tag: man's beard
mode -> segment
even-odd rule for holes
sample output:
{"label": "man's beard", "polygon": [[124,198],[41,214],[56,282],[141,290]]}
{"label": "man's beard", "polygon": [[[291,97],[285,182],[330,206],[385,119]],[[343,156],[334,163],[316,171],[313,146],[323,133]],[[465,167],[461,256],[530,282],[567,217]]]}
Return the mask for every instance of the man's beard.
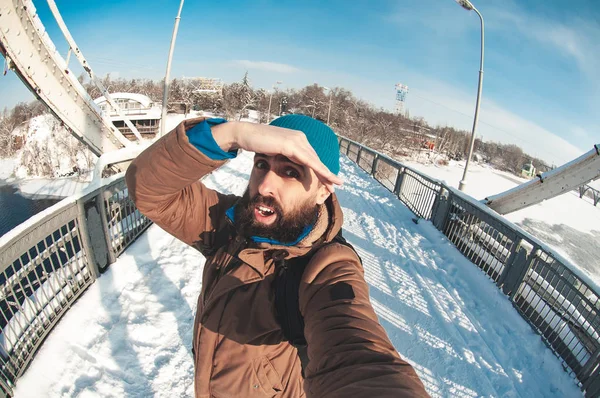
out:
{"label": "man's beard", "polygon": [[[294,211],[284,215],[282,208],[273,197],[267,197],[257,194],[251,199],[248,188],[235,208],[234,220],[237,231],[241,236],[248,238],[254,236],[275,240],[282,243],[288,243],[295,242],[307,226],[314,224],[318,216],[319,208],[311,198]],[[257,205],[262,205],[267,206],[273,209],[276,215],[276,220],[272,224],[268,225],[259,222],[255,219],[254,212]]]}

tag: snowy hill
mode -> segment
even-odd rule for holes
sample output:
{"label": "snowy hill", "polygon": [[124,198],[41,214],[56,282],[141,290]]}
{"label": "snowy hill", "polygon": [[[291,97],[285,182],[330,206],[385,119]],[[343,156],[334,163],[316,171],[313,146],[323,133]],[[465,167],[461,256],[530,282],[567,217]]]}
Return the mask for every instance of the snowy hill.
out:
{"label": "snowy hill", "polygon": [[17,129],[12,134],[23,137],[24,147],[16,155],[17,167],[13,170],[16,178],[21,179],[36,177],[48,177],[53,178],[75,174],[85,176],[93,168],[96,157],[76,139],[70,135],[60,122],[52,114],[44,114],[33,118],[27,123]]}
{"label": "snowy hill", "polygon": [[[370,286],[372,303],[397,350],[414,365],[432,397],[574,397],[582,395],[572,379],[565,373],[557,359],[489,279],[475,266],[467,260],[428,222],[412,223],[413,214],[390,193],[344,157],[341,174],[347,183],[336,191],[344,211],[344,235],[356,248],[364,262],[365,277]],[[49,337],[27,371],[17,384],[16,397],[62,396],[66,397],[147,396],[168,397],[193,396],[193,366],[190,348],[196,299],[200,291],[203,256],[176,240],[156,226],[152,226],[99,278],[66,315]],[[204,179],[206,184],[223,192],[241,194],[246,186],[252,158],[250,153],[244,153]]]}
{"label": "snowy hill", "polygon": [[[14,130],[13,135],[23,137],[24,145],[13,157],[6,159],[0,159],[0,183],[7,183],[17,187],[22,195],[28,197],[36,199],[45,198],[62,198],[70,196],[84,188],[91,180],[93,170],[98,158],[68,132],[55,117],[50,114],[44,114],[33,118],[27,123]],[[167,114],[166,131],[169,131],[186,118],[202,116],[213,117],[211,113],[193,112],[186,115],[178,114]],[[255,121],[250,117],[247,121]]]}

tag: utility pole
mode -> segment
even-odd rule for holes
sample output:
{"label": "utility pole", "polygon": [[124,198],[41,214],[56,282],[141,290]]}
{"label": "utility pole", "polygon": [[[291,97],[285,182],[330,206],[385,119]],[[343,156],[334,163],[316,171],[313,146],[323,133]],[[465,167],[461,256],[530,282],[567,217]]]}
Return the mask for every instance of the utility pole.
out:
{"label": "utility pole", "polygon": [[481,14],[473,5],[469,0],[455,0],[459,5],[468,11],[472,10],[476,12],[480,19],[481,25],[481,41],[480,64],[478,87],[475,112],[472,131],[468,153],[463,175],[462,179],[459,184],[459,190],[464,191],[466,185],[466,181],[468,169],[471,159],[475,140],[479,114],[483,75],[484,51],[484,21]]}
{"label": "utility pole", "polygon": [[184,0],[181,0],[178,13],[176,18],[171,41],[168,59],[166,72],[164,81],[163,96],[162,112],[161,119],[161,131],[160,136],[164,136],[165,132],[166,124],[166,120],[168,104],[169,80],[170,73],[172,60],[180,18]]}
{"label": "utility pole", "polygon": [[270,121],[271,117],[271,105],[272,101],[273,91],[276,90],[277,85],[281,84],[282,83],[281,81],[277,81],[273,86],[270,94],[267,119],[267,125]]}

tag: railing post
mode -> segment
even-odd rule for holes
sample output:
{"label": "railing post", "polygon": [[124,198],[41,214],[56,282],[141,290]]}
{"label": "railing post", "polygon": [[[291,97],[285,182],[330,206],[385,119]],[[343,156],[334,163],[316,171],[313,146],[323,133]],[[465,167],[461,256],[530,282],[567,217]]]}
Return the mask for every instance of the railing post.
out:
{"label": "railing post", "polygon": [[106,242],[107,244],[109,260],[109,264],[116,262],[117,258],[112,245],[108,222],[107,210],[105,204],[105,196],[109,195],[111,194],[104,189],[107,187],[102,187],[99,194],[97,195],[96,199],[101,219]]}
{"label": "railing post", "polygon": [[519,242],[517,247],[511,254],[502,272],[497,281],[497,285],[501,288],[503,292],[513,300],[517,290],[524,278],[531,260],[530,255],[534,255],[534,250],[528,250],[523,245],[524,241]]}
{"label": "railing post", "polygon": [[432,210],[432,222],[439,231],[443,231],[449,211],[450,207],[450,197],[449,193],[446,189],[442,187],[436,197]]}
{"label": "railing post", "polygon": [[375,154],[372,166],[371,174],[376,180],[376,172],[378,164],[379,159],[379,155],[377,154]]}
{"label": "railing post", "polygon": [[348,143],[346,149],[346,156],[348,156],[350,152],[350,148],[351,144],[348,140]]}
{"label": "railing post", "polygon": [[359,164],[361,157],[363,147],[361,146],[360,145],[358,151],[357,156],[356,163],[360,168],[360,164]]}
{"label": "railing post", "polygon": [[590,357],[586,363],[583,367],[581,371],[581,375],[579,379],[582,382],[583,388],[585,391],[585,397],[598,397],[600,394],[600,362],[599,364],[600,356],[600,349],[597,349]]}
{"label": "railing post", "polygon": [[404,184],[405,171],[405,167],[400,167],[402,168],[398,169],[398,173],[394,189],[394,194],[399,197],[402,191],[402,188]]}
{"label": "railing post", "polygon": [[79,199],[77,202],[79,213],[78,219],[81,230],[82,245],[87,254],[91,271],[95,278],[99,277],[100,273],[105,270],[109,263],[108,246],[105,237],[103,223],[101,219],[100,212],[97,207],[97,197],[102,190],[96,190],[91,194]]}

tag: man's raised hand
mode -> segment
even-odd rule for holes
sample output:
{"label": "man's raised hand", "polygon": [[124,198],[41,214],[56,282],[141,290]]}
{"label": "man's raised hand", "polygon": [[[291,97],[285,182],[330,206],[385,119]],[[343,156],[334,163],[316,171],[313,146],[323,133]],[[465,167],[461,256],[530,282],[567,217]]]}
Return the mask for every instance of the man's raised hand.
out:
{"label": "man's raised hand", "polygon": [[304,133],[300,131],[268,125],[240,122],[229,122],[212,127],[213,136],[217,144],[225,151],[234,150],[240,148],[245,150],[270,156],[283,155],[295,163],[308,167],[313,170],[317,177],[327,188],[330,192],[334,193],[334,185],[342,185],[342,180],[334,174],[322,163],[317,154],[308,141]]}

